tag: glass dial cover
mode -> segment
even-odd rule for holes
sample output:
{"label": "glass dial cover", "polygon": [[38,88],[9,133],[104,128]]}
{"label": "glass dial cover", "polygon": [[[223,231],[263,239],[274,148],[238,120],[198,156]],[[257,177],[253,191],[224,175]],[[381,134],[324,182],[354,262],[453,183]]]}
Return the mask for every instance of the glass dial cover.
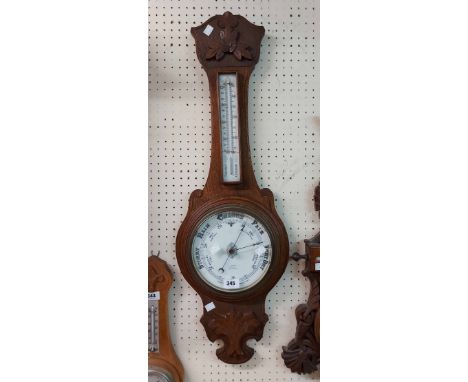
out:
{"label": "glass dial cover", "polygon": [[233,211],[215,212],[206,217],[198,227],[193,238],[191,251],[193,264],[199,276],[213,288],[226,292],[238,292],[251,288],[262,280],[268,271],[272,255],[271,238],[264,224],[256,218],[245,212]]}

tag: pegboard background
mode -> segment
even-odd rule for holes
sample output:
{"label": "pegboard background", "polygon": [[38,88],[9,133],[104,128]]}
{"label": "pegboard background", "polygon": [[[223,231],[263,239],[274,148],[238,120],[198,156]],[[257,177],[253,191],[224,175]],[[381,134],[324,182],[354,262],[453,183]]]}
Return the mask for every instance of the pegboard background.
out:
{"label": "pegboard background", "polygon": [[184,366],[187,382],[254,381],[276,382],[313,380],[319,378],[318,372],[307,376],[294,375],[285,367],[280,355],[282,346],[287,344],[294,336],[296,324],[293,311],[297,305],[306,301],[309,290],[309,282],[300,274],[304,263],[290,262],[281,280],[267,297],[266,312],[270,318],[261,341],[250,341],[256,352],[250,362],[240,365],[227,365],[217,359],[215,352],[219,345],[208,340],[199,321],[203,307],[197,295],[180,275],[175,256],[175,240],[178,229],[187,211],[189,196],[192,190],[203,187],[208,172],[211,134],[208,80],[198,61],[190,28],[199,25],[215,14],[221,14],[228,10],[235,14],[240,14],[255,24],[264,26],[267,31],[262,42],[260,59],[250,79],[249,96],[249,123],[251,152],[255,173],[260,187],[269,187],[274,193],[276,207],[288,231],[291,251],[304,252],[303,240],[314,235],[319,229],[318,217],[313,208],[313,191],[319,180],[319,2],[312,0],[233,0],[229,1],[217,0],[149,0],[149,250],[155,254],[159,251],[172,269],[175,279],[170,296],[171,335],[177,352]]}

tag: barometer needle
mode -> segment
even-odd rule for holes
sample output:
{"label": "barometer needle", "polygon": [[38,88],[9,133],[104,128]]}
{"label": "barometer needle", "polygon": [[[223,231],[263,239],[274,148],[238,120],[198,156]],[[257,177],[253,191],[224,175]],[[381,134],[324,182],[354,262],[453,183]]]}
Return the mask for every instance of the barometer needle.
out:
{"label": "barometer needle", "polygon": [[222,272],[223,274],[224,272],[224,267],[229,259],[230,257],[229,253],[228,256],[222,267],[221,268],[220,267],[218,271]]}
{"label": "barometer needle", "polygon": [[234,248],[237,242],[238,241],[240,236],[243,231],[243,228],[244,230],[246,224],[243,224],[242,227],[241,231],[240,231],[238,236],[236,240],[233,245],[233,249]]}
{"label": "barometer needle", "polygon": [[238,250],[246,248],[253,246],[255,246],[263,243],[261,242],[257,242],[259,243],[256,243],[242,247],[238,248],[235,249]]}
{"label": "barometer needle", "polygon": [[237,248],[235,246],[240,236],[244,229],[246,224],[243,224],[238,236],[235,242],[228,250],[227,257],[223,265],[218,271],[224,273],[224,267],[228,261],[230,257],[234,256],[237,252]]}

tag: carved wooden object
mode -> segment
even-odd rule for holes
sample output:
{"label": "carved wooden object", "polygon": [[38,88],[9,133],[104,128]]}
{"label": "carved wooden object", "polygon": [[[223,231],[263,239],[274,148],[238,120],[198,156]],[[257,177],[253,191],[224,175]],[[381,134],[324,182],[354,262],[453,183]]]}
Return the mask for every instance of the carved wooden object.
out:
{"label": "carved wooden object", "polygon": [[183,382],[184,372],[182,365],[174,350],[170,337],[168,318],[168,292],[172,284],[173,280],[172,274],[166,262],[157,256],[150,256],[148,259],[148,292],[159,292],[160,295],[158,303],[158,333],[159,331],[158,352],[148,351],[148,359],[149,379],[164,375],[167,380],[177,382]]}
{"label": "carved wooden object", "polygon": [[[250,157],[248,137],[248,86],[249,78],[259,58],[261,41],[264,35],[264,28],[251,23],[243,17],[226,12],[222,15],[214,16],[198,27],[192,28],[191,33],[195,39],[198,58],[208,76],[211,102],[212,141],[210,170],[203,190],[194,190],[190,196],[187,214],[178,232],[176,244],[176,253],[179,266],[184,277],[199,294],[204,306],[213,302],[214,309],[204,309],[201,321],[211,342],[221,338],[223,346],[216,351],[218,358],[224,362],[236,364],[248,361],[255,351],[245,343],[250,339],[260,340],[263,335],[263,329],[268,319],[264,306],[266,295],[280,278],[287,264],[289,248],[287,234],[283,224],[275,210],[273,193],[268,189],[259,189],[255,178]],[[197,273],[191,258],[191,248],[195,230],[204,217],[214,212],[228,210],[245,212],[261,220],[271,236],[272,259],[267,275],[256,285],[248,289],[233,293],[227,293],[211,287]],[[238,94],[237,92],[240,157],[240,180],[235,182],[224,182],[221,161],[220,105],[217,82],[219,73],[234,73],[237,77]]]}
{"label": "carved wooden object", "polygon": [[[301,255],[295,252],[291,257],[296,261],[305,258],[306,264],[302,274],[310,280],[310,293],[307,303],[298,305],[295,311],[297,323],[295,338],[290,341],[288,345],[283,347],[282,357],[286,366],[293,372],[301,374],[314,372],[320,362],[320,273],[319,269],[320,249],[320,232],[311,239],[305,240],[306,248],[306,255]],[[315,206],[316,210],[320,211],[320,206],[319,185],[315,191]]]}

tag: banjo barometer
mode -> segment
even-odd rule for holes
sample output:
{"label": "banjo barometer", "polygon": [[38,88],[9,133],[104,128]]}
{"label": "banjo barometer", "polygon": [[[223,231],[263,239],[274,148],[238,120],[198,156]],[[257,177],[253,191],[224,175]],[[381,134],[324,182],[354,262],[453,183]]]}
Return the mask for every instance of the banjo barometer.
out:
{"label": "banjo barometer", "polygon": [[265,299],[267,294],[279,280],[287,264],[289,247],[286,230],[274,207],[274,197],[270,189],[260,189],[257,184],[251,162],[248,139],[248,84],[249,78],[259,58],[260,44],[265,32],[264,27],[254,25],[243,17],[227,12],[211,18],[191,31],[196,43],[197,57],[208,75],[211,103],[212,139],[210,169],[204,189],[192,191],[189,201],[188,212],[178,232],[176,244],[177,259],[183,276],[198,293],[203,301],[204,308],[201,320],[210,341],[221,339],[224,345],[215,352],[223,362],[236,364],[248,361],[253,356],[254,350],[246,344],[248,339],[261,340],[268,317],[265,313]]}

